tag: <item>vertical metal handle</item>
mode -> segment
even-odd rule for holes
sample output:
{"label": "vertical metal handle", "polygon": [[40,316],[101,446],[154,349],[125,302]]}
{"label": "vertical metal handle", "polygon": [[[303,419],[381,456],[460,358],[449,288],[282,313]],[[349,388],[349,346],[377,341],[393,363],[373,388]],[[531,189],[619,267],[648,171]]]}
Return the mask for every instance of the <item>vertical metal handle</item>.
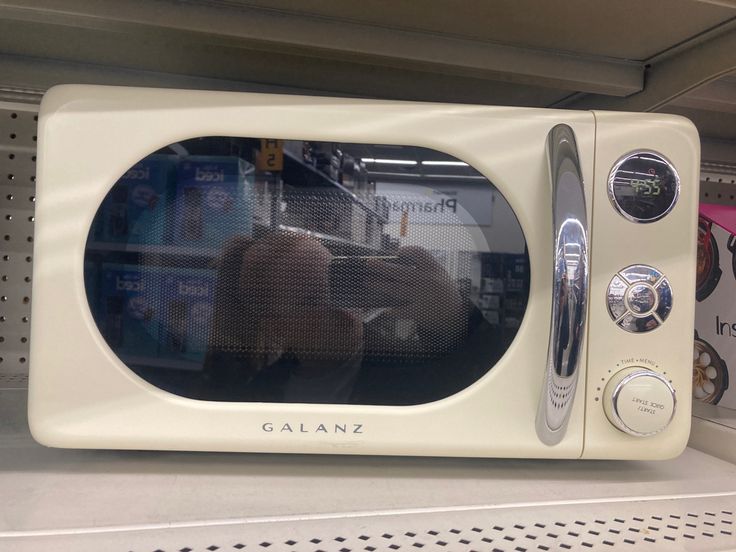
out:
{"label": "vertical metal handle", "polygon": [[537,411],[536,428],[540,440],[548,445],[554,445],[560,442],[565,434],[575,395],[585,331],[589,285],[587,216],[584,189],[579,157],[574,132],[568,125],[561,124],[556,126],[549,132],[547,140],[547,151],[552,192],[554,265],[553,270],[551,325],[545,380]]}

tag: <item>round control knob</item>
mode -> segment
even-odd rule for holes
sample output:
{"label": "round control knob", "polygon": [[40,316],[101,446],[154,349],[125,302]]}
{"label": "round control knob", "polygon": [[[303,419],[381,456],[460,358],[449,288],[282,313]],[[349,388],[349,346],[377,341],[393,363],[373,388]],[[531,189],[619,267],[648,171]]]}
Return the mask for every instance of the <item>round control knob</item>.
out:
{"label": "round control knob", "polygon": [[638,333],[652,331],[664,323],[672,309],[673,297],[672,289],[666,276],[656,269],[647,265],[631,265],[619,271],[610,281],[607,292],[607,305],[610,316],[617,325],[628,332]]}
{"label": "round control knob", "polygon": [[657,372],[641,367],[632,367],[620,371],[611,378],[604,391],[604,410],[610,422],[621,431],[634,436],[648,436],[656,434],[666,428],[674,415],[676,403],[675,392],[668,380]]}

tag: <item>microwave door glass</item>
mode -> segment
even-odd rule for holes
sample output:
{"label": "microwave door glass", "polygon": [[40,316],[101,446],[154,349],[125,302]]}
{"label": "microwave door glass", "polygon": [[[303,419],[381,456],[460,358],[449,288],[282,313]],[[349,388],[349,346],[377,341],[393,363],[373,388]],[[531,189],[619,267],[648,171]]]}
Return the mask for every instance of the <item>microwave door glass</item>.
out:
{"label": "microwave door glass", "polygon": [[529,295],[530,272],[525,237],[511,207],[493,183],[467,163],[441,152],[414,146],[289,141],[276,138],[201,137],[177,143],[146,156],[118,178],[99,207],[89,233],[84,258],[85,285],[90,312],[109,349],[137,376],[168,392],[195,399],[213,401],[412,405],[438,400],[461,391],[490,371],[513,342],[525,312]]}

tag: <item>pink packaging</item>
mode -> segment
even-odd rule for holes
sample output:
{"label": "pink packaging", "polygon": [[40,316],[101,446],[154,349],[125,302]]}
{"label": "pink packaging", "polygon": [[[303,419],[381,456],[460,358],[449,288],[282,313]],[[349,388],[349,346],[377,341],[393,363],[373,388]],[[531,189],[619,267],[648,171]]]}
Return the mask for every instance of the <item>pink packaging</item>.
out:
{"label": "pink packaging", "polygon": [[698,253],[695,328],[693,386],[693,398],[703,402],[736,409],[736,207],[708,204],[701,204],[698,234]]}

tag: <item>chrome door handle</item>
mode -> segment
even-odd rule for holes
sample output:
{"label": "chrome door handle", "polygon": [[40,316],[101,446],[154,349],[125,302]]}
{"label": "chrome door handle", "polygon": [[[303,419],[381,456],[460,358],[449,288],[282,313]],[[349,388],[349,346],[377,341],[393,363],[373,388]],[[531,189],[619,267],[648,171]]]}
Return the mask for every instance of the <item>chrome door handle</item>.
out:
{"label": "chrome door handle", "polygon": [[553,216],[553,253],[554,257],[550,338],[545,373],[545,381],[539,403],[536,420],[536,432],[541,441],[548,445],[554,445],[560,442],[565,435],[575,395],[585,331],[589,285],[587,216],[584,189],[579,157],[574,132],[570,126],[561,124],[556,126],[549,132],[547,140],[547,151],[552,192]]}

